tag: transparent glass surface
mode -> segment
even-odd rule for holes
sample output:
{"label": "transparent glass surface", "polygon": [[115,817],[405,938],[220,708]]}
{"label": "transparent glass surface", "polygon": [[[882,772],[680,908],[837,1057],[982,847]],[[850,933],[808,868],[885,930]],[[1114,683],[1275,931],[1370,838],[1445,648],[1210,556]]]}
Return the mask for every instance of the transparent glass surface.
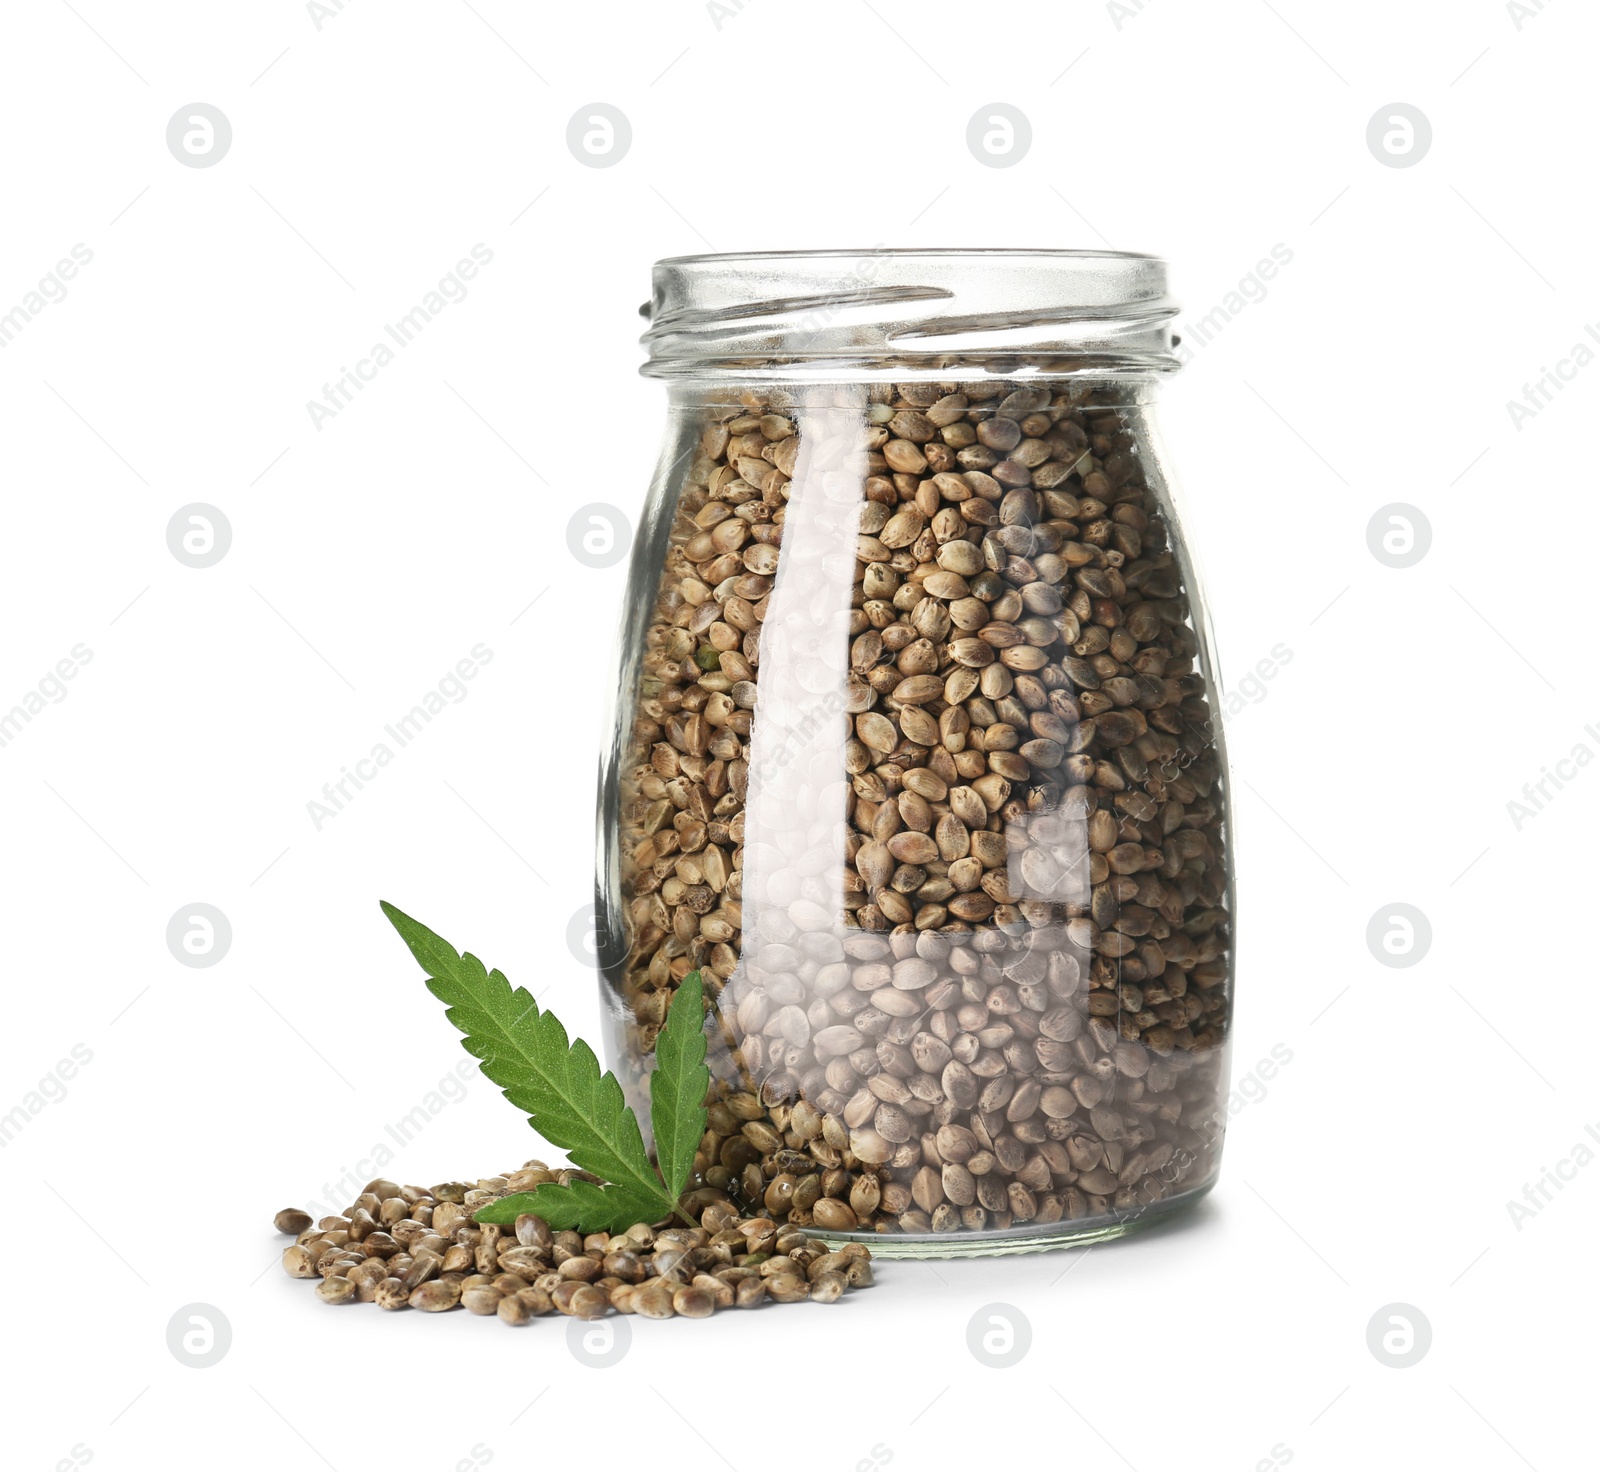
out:
{"label": "transparent glass surface", "polygon": [[[655,1041],[676,986],[693,969],[705,979],[714,1095],[692,1186],[697,1204],[720,1198],[833,1239],[870,1235],[879,1254],[1019,1252],[1117,1235],[1194,1200],[1216,1177],[1224,1127],[1231,978],[1231,888],[1225,770],[1204,617],[1153,431],[1151,371],[1057,357],[1002,361],[983,351],[987,323],[953,363],[926,355],[860,363],[824,382],[795,339],[763,383],[750,363],[675,370],[662,464],[635,548],[622,634],[615,745],[602,762],[598,907],[609,1059],[644,1118]],[[759,309],[777,321],[790,309],[767,297]]]}

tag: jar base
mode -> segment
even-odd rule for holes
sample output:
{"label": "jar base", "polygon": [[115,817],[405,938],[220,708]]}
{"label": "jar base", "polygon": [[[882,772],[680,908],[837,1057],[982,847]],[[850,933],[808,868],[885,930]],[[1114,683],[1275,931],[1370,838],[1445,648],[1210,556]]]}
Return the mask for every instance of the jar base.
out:
{"label": "jar base", "polygon": [[1140,1231],[1192,1208],[1215,1185],[1215,1177],[1201,1186],[1141,1208],[1068,1222],[1051,1223],[1048,1228],[1024,1227],[998,1231],[907,1234],[903,1233],[825,1232],[807,1227],[807,1234],[834,1249],[846,1242],[857,1241],[869,1245],[875,1260],[916,1260],[971,1258],[1031,1254],[1110,1241]]}

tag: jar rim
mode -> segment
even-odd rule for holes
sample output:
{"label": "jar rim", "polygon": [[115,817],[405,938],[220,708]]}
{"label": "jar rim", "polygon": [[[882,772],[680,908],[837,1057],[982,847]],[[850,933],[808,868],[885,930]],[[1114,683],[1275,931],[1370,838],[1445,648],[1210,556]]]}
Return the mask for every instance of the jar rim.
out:
{"label": "jar rim", "polygon": [[878,247],[862,250],[841,248],[829,249],[720,252],[702,252],[662,258],[655,265],[664,266],[771,259],[780,260],[816,259],[869,256],[876,257],[1005,257],[1082,258],[1166,262],[1163,257],[1152,253],[1089,248],[1021,247]]}
{"label": "jar rim", "polygon": [[1021,367],[1049,373],[1149,374],[1179,367],[1171,325],[1179,308],[1167,290],[1167,262],[1158,255],[1102,249],[991,247],[877,247],[863,250],[754,251],[676,256],[655,262],[644,374],[656,377],[871,377],[921,373],[1014,374]]}

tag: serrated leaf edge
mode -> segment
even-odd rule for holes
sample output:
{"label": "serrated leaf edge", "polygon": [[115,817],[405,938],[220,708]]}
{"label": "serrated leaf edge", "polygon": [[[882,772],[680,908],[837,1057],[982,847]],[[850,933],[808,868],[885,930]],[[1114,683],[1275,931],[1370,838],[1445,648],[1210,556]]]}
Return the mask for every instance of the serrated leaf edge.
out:
{"label": "serrated leaf edge", "polygon": [[[650,1165],[636,1115],[626,1102],[619,1082],[610,1071],[600,1072],[598,1059],[584,1039],[570,1040],[558,1017],[542,1011],[525,988],[513,987],[501,971],[488,969],[470,952],[457,952],[443,937],[386,901],[379,905],[426,974],[428,989],[446,1005],[446,1016],[462,1035],[462,1047],[479,1060],[481,1071],[499,1086],[507,1099],[530,1116],[530,1123],[582,1167],[607,1178],[612,1188],[626,1193],[637,1203],[659,1207],[654,1218],[678,1211],[676,1193],[669,1193]],[[559,1120],[553,1134],[540,1124],[541,1111],[518,1097],[518,1085],[507,1087],[492,1069],[503,1060],[537,1075],[546,1089],[560,1099],[574,1118],[586,1118],[591,1104],[574,1100],[541,1059],[529,1052],[507,1026],[491,1003],[506,998],[520,1009],[513,1025],[521,1026],[531,1013],[535,1026],[546,1021],[554,1036],[535,1040],[553,1052],[576,1056],[580,1067],[599,1073],[596,1088],[609,1112],[615,1112],[626,1138],[604,1141],[604,1147],[622,1170],[594,1169],[605,1164],[592,1156],[586,1161],[572,1155],[574,1148],[587,1155],[585,1144],[569,1144]],[[467,994],[464,999],[449,994],[463,989]]]}

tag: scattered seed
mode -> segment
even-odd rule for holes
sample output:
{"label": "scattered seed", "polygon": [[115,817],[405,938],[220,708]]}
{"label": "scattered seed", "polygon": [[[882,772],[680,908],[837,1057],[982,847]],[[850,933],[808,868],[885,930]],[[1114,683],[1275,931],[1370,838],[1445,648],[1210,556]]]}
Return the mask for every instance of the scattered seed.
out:
{"label": "scattered seed", "polygon": [[461,1303],[469,1312],[484,1316],[496,1314],[500,1304],[506,1296],[497,1288],[490,1286],[475,1286],[464,1290],[461,1295]]}
{"label": "scattered seed", "polygon": [[514,1326],[526,1325],[534,1315],[519,1295],[513,1294],[499,1297],[494,1311],[501,1322]]}
{"label": "scattered seed", "polygon": [[673,1294],[672,1301],[673,1310],[678,1316],[688,1318],[705,1318],[711,1316],[717,1306],[712,1295],[704,1289],[693,1286],[679,1287]]}
{"label": "scattered seed", "polygon": [[847,1280],[841,1272],[827,1271],[810,1280],[810,1297],[812,1302],[827,1303],[835,1302],[846,1292]]}
{"label": "scattered seed", "polygon": [[461,1296],[459,1284],[448,1280],[432,1280],[423,1283],[412,1292],[409,1300],[411,1307],[427,1312],[440,1312],[454,1308],[460,1302]]}
{"label": "scattered seed", "polygon": [[356,1285],[348,1278],[341,1276],[329,1276],[319,1281],[316,1291],[317,1295],[324,1303],[341,1304],[352,1301],[356,1295]]}
{"label": "scattered seed", "polygon": [[386,1278],[379,1282],[374,1292],[373,1302],[381,1309],[392,1311],[409,1307],[409,1294],[400,1279]]}
{"label": "scattered seed", "polygon": [[[449,1238],[432,1231],[416,1239],[413,1254],[366,1255],[345,1244],[364,1207],[356,1204],[284,1251],[284,1266],[291,1276],[314,1277],[318,1296],[329,1303],[371,1302],[389,1311],[410,1307],[438,1313],[463,1305],[469,1313],[517,1325],[554,1312],[592,1321],[614,1311],[648,1318],[705,1317],[719,1309],[756,1306],[769,1296],[778,1302],[796,1302],[810,1295],[806,1276],[837,1267],[846,1275],[867,1265],[868,1248],[856,1242],[833,1254],[792,1223],[780,1230],[772,1218],[741,1216],[723,1196],[701,1187],[688,1197],[701,1217],[702,1227],[636,1225],[620,1234],[551,1233],[544,1220],[524,1215],[512,1231],[474,1222],[470,1214],[444,1212]],[[536,1161],[462,1191],[476,1206],[513,1192],[534,1173],[555,1177]],[[456,1203],[435,1200],[425,1189],[386,1184],[414,1215],[437,1221],[439,1207]],[[468,1249],[481,1271],[471,1272],[443,1268],[456,1249]],[[810,1210],[830,1216],[827,1205],[851,1211],[833,1198],[816,1195]],[[823,1175],[812,1171],[803,1179],[820,1193]],[[763,1273],[780,1280],[775,1293]],[[763,1110],[754,1099],[744,1112]],[[366,1247],[378,1233],[370,1233],[359,1246]]]}

